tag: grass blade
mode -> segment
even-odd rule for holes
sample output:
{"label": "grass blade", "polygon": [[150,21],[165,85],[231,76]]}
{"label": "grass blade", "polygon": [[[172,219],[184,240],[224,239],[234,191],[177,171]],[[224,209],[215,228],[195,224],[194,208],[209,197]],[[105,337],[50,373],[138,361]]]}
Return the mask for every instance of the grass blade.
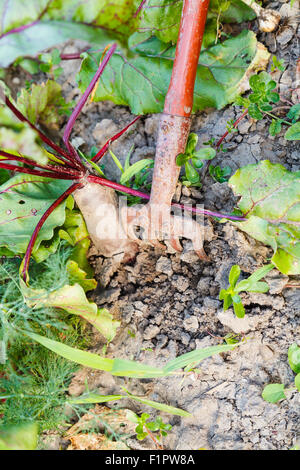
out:
{"label": "grass blade", "polygon": [[68,400],[68,403],[73,404],[84,404],[88,403],[92,404],[97,403],[103,403],[111,401],[119,400],[127,397],[123,395],[101,395],[93,393],[88,393],[72,399]]}
{"label": "grass blade", "polygon": [[232,345],[221,345],[213,346],[202,349],[192,351],[188,353],[182,355],[167,363],[163,370],[166,376],[167,375],[176,370],[183,368],[192,363],[198,363],[204,359],[216,354],[229,351],[235,348],[239,343]]}
{"label": "grass blade", "polygon": [[34,340],[46,347],[57,354],[67,359],[87,367],[110,372],[113,375],[140,378],[148,378],[161,377],[165,375],[163,370],[133,361],[121,359],[116,359],[104,358],[96,354],[74,348],[35,333],[26,331],[22,332]]}

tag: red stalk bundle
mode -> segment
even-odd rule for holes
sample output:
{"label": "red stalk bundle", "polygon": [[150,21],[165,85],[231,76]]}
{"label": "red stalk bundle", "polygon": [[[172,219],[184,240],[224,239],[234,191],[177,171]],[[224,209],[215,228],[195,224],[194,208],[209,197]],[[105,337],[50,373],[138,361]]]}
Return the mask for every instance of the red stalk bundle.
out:
{"label": "red stalk bundle", "polygon": [[[93,169],[88,167],[83,164],[78,154],[70,142],[70,137],[74,124],[89,96],[92,92],[112,55],[116,49],[116,44],[112,45],[107,52],[90,84],[74,109],[67,123],[63,137],[67,151],[57,145],[28,120],[14,105],[7,97],[4,98],[6,105],[21,121],[26,123],[37,132],[41,140],[52,149],[53,154],[60,163],[42,165],[29,158],[22,156],[17,156],[1,150],[0,168],[8,169],[12,171],[56,179],[72,180],[73,184],[47,209],[40,219],[30,239],[25,255],[22,273],[22,278],[26,280],[31,254],[40,229],[57,206],[78,189],[89,183],[94,183],[128,194],[140,197],[149,201],[147,207],[152,206],[157,203],[165,209],[169,210],[171,206],[183,209],[182,205],[171,202],[174,193],[180,170],[176,163],[176,157],[179,153],[184,152],[190,128],[190,119],[193,103],[193,93],[198,61],[204,30],[209,0],[185,0],[184,5],[172,76],[165,102],[164,113],[162,114],[158,139],[154,172],[151,195],[135,190],[93,174]],[[123,129],[109,139],[92,160],[98,162],[108,149],[110,144],[116,140],[128,130],[141,116],[138,116]],[[194,208],[185,208],[192,212],[217,217],[224,217],[236,220],[244,220],[242,218]],[[3,162],[12,161],[27,164],[29,168]],[[178,247],[176,239],[174,244]]]}

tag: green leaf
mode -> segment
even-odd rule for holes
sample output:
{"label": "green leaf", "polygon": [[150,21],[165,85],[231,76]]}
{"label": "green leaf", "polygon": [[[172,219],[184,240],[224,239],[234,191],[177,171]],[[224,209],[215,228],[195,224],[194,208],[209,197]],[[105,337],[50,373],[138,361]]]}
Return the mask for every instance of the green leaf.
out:
{"label": "green leaf", "polygon": [[298,373],[295,377],[295,385],[298,391],[300,391],[300,373]]}
{"label": "green leaf", "polygon": [[290,109],[287,115],[287,118],[293,120],[291,121],[297,120],[300,116],[300,103],[293,105]]}
{"label": "green leaf", "polygon": [[100,27],[111,32],[114,36],[127,37],[136,29],[139,18],[134,15],[140,3],[140,0],[109,0],[85,0],[83,3],[82,0],[55,0],[54,2],[50,2],[47,10],[48,16],[53,19],[57,19],[79,23],[86,23]]}
{"label": "green leaf", "polygon": [[28,118],[31,123],[36,124],[38,123],[46,127],[54,129],[58,129],[63,115],[68,107],[62,95],[62,86],[52,80],[48,80],[47,82],[40,85],[33,84],[29,90],[22,88],[19,96],[17,100],[17,108]]}
{"label": "green leaf", "polygon": [[1,185],[10,179],[10,175],[9,171],[1,168],[0,171],[0,185]]}
{"label": "green leaf", "polygon": [[121,359],[114,359],[104,358],[99,355],[73,348],[62,343],[49,339],[48,338],[29,331],[23,331],[23,333],[57,354],[67,359],[82,365],[88,367],[109,372],[113,375],[122,376],[141,378],[148,378],[161,377],[165,375],[162,370],[149,366],[146,364],[142,364],[132,361]]}
{"label": "green leaf", "polygon": [[13,425],[0,427],[0,450],[35,450],[37,446],[38,434],[38,428],[37,424],[33,423],[29,423],[27,424]]}
{"label": "green leaf", "polygon": [[[0,247],[4,247],[8,249],[16,255],[20,255],[24,254],[31,236],[38,222],[43,214],[50,206],[71,184],[69,181],[58,180],[28,175],[19,175],[10,179],[0,187],[0,208],[2,220],[0,226]],[[55,228],[63,225],[65,218],[65,211],[66,201],[62,202],[47,219],[40,231],[34,246],[33,255],[37,261],[42,261],[52,252],[56,249],[52,242]],[[56,244],[60,241],[57,239]]]}
{"label": "green leaf", "polygon": [[224,289],[220,290],[219,299],[224,301],[223,304],[223,310],[226,311],[231,305],[233,301],[231,294],[226,290]]}
{"label": "green leaf", "polygon": [[116,165],[120,170],[123,174],[124,171],[122,166],[119,160],[113,152],[109,149],[109,152],[113,160]]}
{"label": "green leaf", "polygon": [[154,401],[134,395],[126,390],[127,395],[131,398],[143,404],[167,413],[184,417],[188,417],[192,416],[191,414],[181,409],[168,405]]}
{"label": "green leaf", "polygon": [[185,154],[189,154],[190,155],[194,154],[198,141],[198,135],[194,133],[190,133],[188,137],[187,143],[186,145]]}
{"label": "green leaf", "polygon": [[216,155],[216,151],[214,148],[210,147],[204,147],[194,153],[194,157],[199,159],[202,160],[209,160],[213,159]]}
{"label": "green leaf", "polygon": [[300,140],[300,121],[298,121],[290,127],[289,128],[286,132],[284,137],[285,137],[286,140]]}
{"label": "green leaf", "polygon": [[124,395],[101,395],[94,393],[88,393],[78,397],[69,399],[67,403],[74,404],[97,403],[104,403],[106,402],[119,400],[127,397]]}
{"label": "green leaf", "polygon": [[[260,103],[260,110],[264,112],[268,112],[272,111],[273,107],[273,106],[267,103],[263,104]],[[278,122],[277,120],[274,122]]]}
{"label": "green leaf", "polygon": [[132,165],[126,170],[124,172],[121,176],[120,181],[121,184],[125,184],[134,176],[141,171],[153,165],[154,161],[153,159],[142,159]]}
{"label": "green leaf", "polygon": [[25,58],[18,61],[16,61],[14,65],[18,64],[21,67],[30,74],[32,75],[38,73],[40,69],[39,70],[39,65],[37,61],[32,59]]}
{"label": "green leaf", "polygon": [[198,183],[200,179],[199,174],[189,162],[186,162],[185,165],[185,173],[188,180],[191,184]]}
{"label": "green leaf", "polygon": [[176,160],[176,164],[179,166],[183,166],[190,158],[190,156],[182,153],[181,152],[178,156],[177,154]]}
{"label": "green leaf", "polygon": [[257,105],[257,104],[252,102],[249,106],[248,109],[248,113],[253,119],[260,120],[263,118],[263,115],[259,109]]}
{"label": "green leaf", "polygon": [[[134,15],[140,0],[112,0],[108,2],[104,0],[59,0],[25,0],[15,0],[0,3],[0,66],[6,67],[18,57],[23,56],[33,55],[40,51],[70,39],[77,39],[86,41],[92,45],[98,46],[108,41],[112,36],[118,38],[125,43],[128,36],[134,32],[139,22],[139,15]],[[31,26],[18,32],[14,32],[14,28],[34,23]],[[54,64],[58,64],[58,58],[55,52],[50,61]],[[9,33],[1,38],[2,33]]]}
{"label": "green leaf", "polygon": [[245,216],[247,220],[243,222],[234,222],[236,226],[258,240],[272,247],[274,251],[271,261],[282,273],[290,275],[300,274],[300,172],[290,172],[281,165],[271,163],[266,160],[256,164],[248,165],[238,170],[229,180],[229,185],[236,196],[242,196],[237,206]]}
{"label": "green leaf", "polygon": [[[170,0],[148,0],[142,11],[141,20],[139,26],[139,30],[143,32],[154,33],[162,42],[177,42],[178,34],[183,2],[181,1],[170,2]],[[218,18],[221,23],[249,21],[255,18],[255,14],[251,8],[241,1],[238,0],[224,1],[211,0],[208,15],[208,24],[213,19],[213,39],[216,39],[216,19]]]}
{"label": "green leaf", "polygon": [[200,169],[203,167],[203,163],[200,159],[194,158],[192,158],[192,163],[195,168]]}
{"label": "green leaf", "polygon": [[288,358],[289,364],[291,368],[296,374],[300,373],[300,347],[295,343],[294,343],[289,347],[288,354]]}
{"label": "green leaf", "polygon": [[247,279],[240,281],[236,287],[235,291],[238,292],[244,291],[257,292],[267,292],[269,288],[267,283],[261,282],[257,282],[264,277],[274,268],[274,264],[269,264],[267,265],[262,267],[257,270],[250,276]]}
{"label": "green leaf", "polygon": [[[128,396],[132,399],[156,409],[172,414],[185,417],[189,417],[192,415],[185,411],[178,408],[154,401],[141,397],[135,395],[131,393],[124,389],[128,395],[111,395],[105,396],[92,393],[85,394],[79,397],[67,401],[72,404],[93,403],[100,403],[118,400],[124,398]],[[148,413],[143,413],[142,417],[144,422],[150,417]]]}
{"label": "green leaf", "polygon": [[282,384],[268,384],[264,389],[262,393],[262,396],[265,401],[272,403],[276,403],[281,400],[286,398],[286,396],[284,392],[284,385]]}
{"label": "green leaf", "polygon": [[29,287],[20,279],[21,290],[27,305],[32,308],[37,309],[44,307],[60,308],[71,314],[78,315],[90,323],[110,342],[115,337],[117,328],[121,325],[119,321],[113,320],[112,316],[107,309],[98,309],[96,304],[88,300],[82,287],[78,283],[72,286],[66,285],[61,288],[50,292],[44,289],[37,290]]}
{"label": "green leaf", "polygon": [[240,269],[239,265],[233,265],[230,271],[229,278],[229,282],[232,287],[235,287],[236,284],[240,275],[241,270]]}
{"label": "green leaf", "polygon": [[233,306],[235,314],[238,318],[243,318],[245,315],[245,310],[240,298],[240,302],[233,301]]}
{"label": "green leaf", "polygon": [[281,121],[276,119],[272,119],[271,125],[269,127],[269,132],[271,136],[274,136],[281,132]]}
{"label": "green leaf", "polygon": [[39,163],[43,164],[47,163],[49,154],[40,144],[40,140],[38,134],[26,124],[17,120],[9,109],[0,105],[0,148],[19,156],[19,154],[29,157]]}
{"label": "green leaf", "polygon": [[213,346],[201,349],[199,349],[186,353],[167,363],[163,370],[166,375],[174,371],[182,368],[192,363],[199,363],[204,359],[216,354],[229,351],[233,349],[237,345],[221,345],[217,346]]}
{"label": "green leaf", "polygon": [[73,208],[74,204],[74,200],[72,196],[67,199],[66,218],[63,227],[58,232],[60,238],[65,240],[74,247],[66,264],[66,269],[68,273],[71,284],[79,283],[85,292],[95,289],[97,285],[97,281],[93,278],[94,272],[88,261],[88,250],[90,246],[90,241],[85,222],[81,213]]}
{"label": "green leaf", "polygon": [[[171,76],[175,51],[175,48],[166,48],[157,38],[151,38],[134,48],[135,55],[129,58],[125,57],[121,51],[117,51],[112,57],[100,80],[93,101],[110,100],[117,104],[130,106],[132,112],[136,114],[157,113],[162,111]],[[240,91],[240,86],[251,63],[255,58],[257,50],[257,43],[254,33],[250,31],[244,31],[239,36],[225,41],[221,44],[215,45],[201,52],[199,62],[194,93],[194,101],[193,112],[209,107],[214,107],[218,109],[233,101]],[[85,54],[79,75],[79,86],[82,91],[86,89],[97,69],[102,52],[91,54]]]}
{"label": "green leaf", "polygon": [[96,27],[72,22],[58,21],[44,21],[33,25],[31,27],[20,32],[12,33],[4,37],[0,38],[0,67],[7,67],[19,57],[32,56],[43,50],[71,39],[80,39],[89,43],[90,45],[100,47],[109,41],[109,36],[107,32]]}
{"label": "green leaf", "polygon": [[0,143],[1,149],[5,149],[9,153],[19,156],[21,155],[26,156],[40,164],[46,164],[48,159],[47,158],[47,152],[39,145],[36,133],[32,130],[24,126],[24,127],[21,131],[17,132],[11,129],[8,129],[4,127],[0,127]]}

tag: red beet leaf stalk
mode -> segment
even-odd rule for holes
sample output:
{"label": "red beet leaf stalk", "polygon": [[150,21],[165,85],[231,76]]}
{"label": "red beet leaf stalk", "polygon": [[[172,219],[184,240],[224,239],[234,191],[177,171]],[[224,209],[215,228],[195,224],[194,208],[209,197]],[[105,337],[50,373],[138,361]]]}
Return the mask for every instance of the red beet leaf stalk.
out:
{"label": "red beet leaf stalk", "polygon": [[209,0],[185,0],[183,8],[179,34],[171,80],[165,100],[164,111],[161,118],[156,151],[154,173],[151,191],[150,204],[164,205],[170,208],[172,198],[174,194],[180,171],[176,163],[177,154],[184,153],[191,124],[191,114],[193,106],[193,97],[196,75],[207,15]]}
{"label": "red beet leaf stalk", "polygon": [[[143,209],[130,208],[128,220],[131,227],[140,226],[149,234],[156,234],[156,238],[162,235],[169,240],[172,247],[178,251],[183,250],[178,239],[183,235],[191,239],[195,250],[201,259],[207,259],[203,247],[202,232],[198,224],[185,222],[185,230],[178,218],[174,217],[170,219],[171,202],[175,191],[180,171],[180,167],[176,163],[177,155],[185,152],[186,145],[190,130],[194,90],[198,63],[206,22],[209,0],[184,0],[178,39],[170,84],[165,100],[164,109],[160,119],[150,200]],[[153,244],[153,236],[151,235],[149,243]]]}

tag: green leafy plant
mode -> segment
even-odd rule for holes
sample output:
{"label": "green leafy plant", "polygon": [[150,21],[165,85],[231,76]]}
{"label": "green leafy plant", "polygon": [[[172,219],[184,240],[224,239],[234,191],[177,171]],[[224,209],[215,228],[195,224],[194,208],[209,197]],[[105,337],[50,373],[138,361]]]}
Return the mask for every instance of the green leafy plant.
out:
{"label": "green leafy plant", "polygon": [[[22,328],[47,335],[70,346],[79,345],[84,348],[89,344],[89,333],[80,318],[73,315],[66,315],[62,317],[61,310],[44,306],[35,310],[30,307],[25,302],[19,284],[19,270],[20,260],[15,258],[0,262],[0,413],[3,426],[14,425],[21,422],[31,424],[35,422],[41,431],[55,428],[64,423],[67,419],[64,412],[66,399],[65,394],[72,377],[78,366],[48,351],[21,333]],[[55,254],[42,263],[34,263],[31,270],[34,275],[33,287],[38,290],[42,287],[49,290],[59,288],[70,280],[66,270],[66,264],[70,258],[72,249],[63,242]]]}
{"label": "green leafy plant", "polygon": [[265,114],[270,117],[272,121],[269,127],[269,133],[272,137],[276,135],[282,130],[282,124],[289,126],[289,127],[285,133],[285,138],[288,140],[300,140],[300,123],[296,121],[299,117],[299,105],[297,104],[291,107],[285,119],[276,116],[273,111],[273,104],[280,102],[280,95],[274,90],[278,87],[276,81],[272,79],[271,75],[264,71],[250,77],[249,82],[252,91],[247,99],[240,96],[235,100],[235,104],[242,106],[246,109],[251,117],[257,120],[262,120]]}
{"label": "green leafy plant", "polygon": [[285,70],[284,59],[278,59],[277,56],[273,55],[272,57],[271,72],[273,72],[277,70],[282,71],[284,71]]}
{"label": "green leafy plant", "polygon": [[60,53],[58,49],[54,49],[49,53],[40,54],[39,57],[40,62],[39,67],[40,70],[46,73],[50,73],[53,77],[54,81],[55,80],[60,76],[63,71],[63,67],[58,67],[58,65],[60,65],[62,59],[61,58]]}
{"label": "green leafy plant", "polygon": [[[119,50],[115,53],[110,62],[110,68],[104,72],[94,95],[94,101],[110,100],[117,104],[128,105],[134,114],[158,113],[162,111],[171,76],[175,52],[175,46],[168,47],[158,39],[153,37],[141,42],[139,37],[136,38],[137,44],[134,43],[134,36],[131,41],[131,54],[128,58]],[[247,68],[253,62],[257,63],[257,42],[254,34],[249,31],[244,31],[238,37],[227,39],[223,43],[211,46],[208,50],[204,50],[200,55],[196,79],[193,112],[210,107],[221,108],[235,99],[240,92],[240,88]],[[95,73],[102,54],[101,52],[93,53],[86,52],[82,55],[83,59],[79,76],[79,87],[83,91]],[[119,81],[113,86],[113,76]],[[118,72],[119,70],[123,71],[123,80]],[[227,73],[222,73],[225,68]]]}
{"label": "green leafy plant", "polygon": [[268,291],[270,286],[265,282],[259,282],[264,276],[275,267],[271,263],[259,269],[246,279],[239,282],[238,281],[241,271],[240,267],[237,265],[232,266],[229,276],[229,288],[220,290],[219,299],[223,301],[223,308],[225,312],[232,304],[235,313],[238,318],[243,318],[245,314],[245,310],[240,296],[238,295],[241,291],[252,292],[257,292],[264,293]]}
{"label": "green leafy plant", "polygon": [[117,359],[104,358],[95,354],[70,347],[64,344],[32,332],[27,331],[23,331],[23,333],[57,354],[67,359],[75,362],[84,366],[106,371],[110,372],[112,375],[141,378],[150,378],[166,376],[191,364],[197,363],[206,358],[212,355],[231,350],[238,345],[224,345],[208,347],[201,350],[196,350],[182,355],[175,359],[168,362],[162,370],[151,366],[133,361],[115,358]]}
{"label": "green leafy plant", "polygon": [[18,97],[17,102],[18,109],[27,117],[32,124],[36,124],[38,123],[47,128],[58,129],[61,121],[61,116],[65,114],[69,116],[71,112],[70,110],[73,106],[75,102],[66,103],[62,95],[62,89],[59,84],[52,80],[48,80],[47,82],[40,85],[32,84],[30,89],[22,89]]}
{"label": "green leafy plant", "polygon": [[197,170],[203,168],[203,161],[210,160],[214,158],[216,154],[216,150],[211,147],[204,147],[196,151],[196,147],[198,142],[198,137],[196,133],[191,133],[188,138],[186,147],[185,152],[178,155],[176,159],[176,164],[179,166],[184,166],[185,172],[185,178],[183,178],[183,184],[187,186],[196,186],[201,187],[200,176]]}
{"label": "green leafy plant", "polygon": [[294,387],[287,388],[281,383],[277,383],[266,385],[263,390],[262,395],[263,399],[271,403],[276,403],[281,400],[287,398],[286,394],[288,394],[296,390],[300,392],[300,348],[295,342],[289,347],[288,354],[288,361],[290,366],[292,370],[296,375],[294,381]]}
{"label": "green leafy plant", "polygon": [[[123,167],[120,161],[113,152],[109,150],[111,156],[116,165],[120,169],[121,173],[119,183],[137,190],[141,188],[149,189],[152,185],[147,182],[149,175],[149,171],[154,165],[154,159],[142,159],[130,165],[130,159],[132,154],[133,148],[132,146],[127,156]],[[129,203],[135,203],[141,199],[133,196],[129,197]]]}
{"label": "green leafy plant", "polygon": [[164,423],[160,416],[156,417],[154,421],[150,421],[150,415],[147,413],[143,413],[139,416],[132,412],[128,414],[128,419],[133,422],[137,424],[136,429],[135,427],[136,436],[138,440],[143,440],[149,436],[155,443],[159,448],[158,441],[162,441],[163,437],[167,436],[168,431],[171,431],[172,427],[169,423]]}
{"label": "green leafy plant", "polygon": [[232,171],[231,167],[227,166],[226,166],[222,168],[220,166],[216,165],[217,166],[209,165],[209,173],[212,178],[216,181],[222,183],[227,182],[232,172]]}

